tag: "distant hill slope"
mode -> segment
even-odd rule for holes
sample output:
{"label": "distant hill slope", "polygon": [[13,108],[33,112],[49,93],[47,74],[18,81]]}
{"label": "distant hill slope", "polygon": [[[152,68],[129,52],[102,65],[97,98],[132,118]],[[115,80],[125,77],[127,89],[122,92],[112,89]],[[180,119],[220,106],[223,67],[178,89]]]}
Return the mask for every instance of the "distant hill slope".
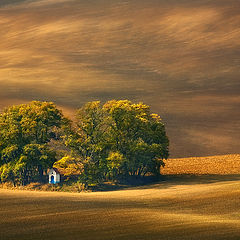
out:
{"label": "distant hill slope", "polygon": [[203,157],[180,158],[172,159],[170,159],[166,161],[166,166],[162,170],[162,174],[166,175],[173,174],[195,174],[199,175],[206,174],[216,174],[221,175],[240,174],[240,154],[232,154],[230,155],[213,156]]}
{"label": "distant hill slope", "polygon": [[240,95],[240,72],[239,68],[240,56],[240,0],[92,0],[0,0],[0,109],[11,104],[22,103],[35,99],[52,101],[68,110],[79,107],[86,102],[94,100],[129,99],[136,102],[141,101],[151,106],[153,112],[159,113],[165,123],[170,142],[170,151],[173,157],[203,156],[236,153],[240,148],[239,136],[240,122]]}

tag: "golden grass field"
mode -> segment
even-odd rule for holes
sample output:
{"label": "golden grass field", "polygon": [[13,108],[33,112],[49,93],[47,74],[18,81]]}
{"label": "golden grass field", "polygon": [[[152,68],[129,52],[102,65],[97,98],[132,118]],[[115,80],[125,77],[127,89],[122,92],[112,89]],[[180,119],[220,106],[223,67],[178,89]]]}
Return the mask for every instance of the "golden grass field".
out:
{"label": "golden grass field", "polygon": [[196,181],[181,183],[172,181],[168,183],[161,183],[139,188],[111,192],[83,193],[77,194],[71,193],[41,192],[0,190],[0,240],[20,239],[24,240],[51,239],[76,239],[93,240],[124,239],[129,240],[133,239],[174,240],[178,239],[185,240],[240,240],[240,177],[233,179],[223,180],[219,179],[215,181],[200,183]]}
{"label": "golden grass field", "polygon": [[[225,175],[220,175],[220,170],[215,168],[217,174],[213,176],[206,175],[190,177],[181,175],[169,176],[163,182],[123,190],[103,192],[75,193],[46,192],[26,191],[0,189],[0,240],[7,240],[18,239],[22,240],[59,239],[70,240],[74,239],[95,240],[132,240],[150,240],[234,240],[240,240],[240,175],[232,175],[236,170],[232,171]],[[239,155],[213,157],[204,159],[209,163],[210,159],[217,161],[230,161],[233,156],[232,163],[239,161]],[[168,173],[172,174],[183,173],[179,170],[169,171],[170,164],[176,166],[176,160],[169,161],[169,165],[167,165],[164,174]],[[186,167],[186,163],[192,159],[185,159],[185,161],[179,161],[178,165],[181,169],[185,168],[188,174],[192,172]],[[202,170],[197,173],[204,173],[201,167],[191,165],[194,170]],[[207,173],[213,173],[213,166],[209,169]],[[198,158],[198,162],[205,160],[202,158]],[[226,174],[225,170],[221,173]]]}
{"label": "golden grass field", "polygon": [[240,174],[240,154],[232,154],[228,155],[217,156],[201,157],[181,158],[173,159],[168,159],[165,166],[162,170],[161,173],[164,175],[169,175],[190,174],[201,175],[206,174],[215,175],[213,174],[219,175],[223,175]]}

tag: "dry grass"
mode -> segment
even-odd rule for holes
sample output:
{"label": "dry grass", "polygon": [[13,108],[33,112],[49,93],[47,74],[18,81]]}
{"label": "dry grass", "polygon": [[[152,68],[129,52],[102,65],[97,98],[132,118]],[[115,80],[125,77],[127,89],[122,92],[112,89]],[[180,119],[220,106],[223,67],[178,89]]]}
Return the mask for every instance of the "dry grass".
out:
{"label": "dry grass", "polygon": [[126,190],[110,192],[80,193],[81,194],[49,192],[15,191],[0,189],[0,240],[16,239],[21,240],[60,239],[109,240],[129,240],[133,239],[174,240],[178,239],[185,240],[240,240],[240,204],[239,200],[240,190],[240,177],[223,181],[220,177],[213,182],[208,182],[208,177],[205,183],[188,181],[180,185],[177,181],[164,182],[153,185]]}
{"label": "dry grass", "polygon": [[204,157],[196,157],[184,158],[170,159],[166,161],[166,166],[162,170],[162,174],[167,175],[175,175],[188,174],[201,175],[206,174],[227,175],[240,174],[240,154],[233,154],[229,155],[214,156]]}
{"label": "dry grass", "polygon": [[[134,239],[145,240],[178,240],[240,240],[240,234],[240,175],[236,175],[238,170],[240,155],[231,155],[195,158],[170,159],[163,172],[167,177],[168,181],[163,181],[155,184],[115,191],[79,193],[43,192],[0,189],[0,239],[7,240],[17,239],[22,240],[45,240],[57,238],[70,240],[74,239],[95,240],[129,240]],[[195,177],[184,176],[184,174],[195,174]],[[206,174],[215,174],[214,177]]]}
{"label": "dry grass", "polygon": [[28,184],[24,186],[14,186],[12,183],[8,182],[4,183],[0,183],[0,188],[4,189],[15,190],[20,190],[39,191],[47,191],[56,192],[54,191],[61,192],[75,192],[90,191],[85,189],[84,188],[83,184],[82,184],[78,182],[72,182],[74,181],[70,182],[63,182],[59,184],[54,185],[52,184],[35,182]]}

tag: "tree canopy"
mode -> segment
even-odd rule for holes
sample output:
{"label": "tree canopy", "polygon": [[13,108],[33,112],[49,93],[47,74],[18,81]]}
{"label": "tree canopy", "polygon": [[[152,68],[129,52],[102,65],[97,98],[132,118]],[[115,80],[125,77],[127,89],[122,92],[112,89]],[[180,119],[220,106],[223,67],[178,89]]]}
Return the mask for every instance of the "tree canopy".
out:
{"label": "tree canopy", "polygon": [[[112,100],[102,104],[98,101],[88,102],[84,106],[77,110],[75,121],[71,121],[65,118],[62,113],[53,103],[47,102],[34,101],[29,103],[10,107],[4,110],[0,115],[0,180],[24,184],[37,180],[41,181],[44,171],[53,166],[60,168],[69,176],[74,174],[79,176],[79,181],[87,186],[90,184],[99,184],[106,180],[110,180],[114,181],[122,179],[126,179],[131,176],[160,175],[160,166],[164,166],[164,159],[168,158],[168,150],[169,142],[166,134],[165,127],[159,115],[151,113],[149,105],[141,103],[135,104],[128,100]],[[65,155],[58,159],[58,149],[50,144],[53,140],[57,143],[60,142],[64,143],[67,150]]]}
{"label": "tree canopy", "polygon": [[43,174],[43,171],[50,167],[55,162],[55,153],[48,147],[47,143],[52,139],[56,137],[55,130],[61,127],[63,120],[63,115],[60,110],[58,110],[54,104],[49,102],[45,102],[33,101],[28,104],[24,104],[10,107],[4,110],[2,114],[0,114],[0,164],[1,168],[0,172],[2,181],[8,179],[15,182],[18,181],[23,183],[27,183],[33,180],[37,177],[41,179]]}
{"label": "tree canopy", "polygon": [[88,103],[77,111],[77,126],[73,132],[66,137],[66,144],[79,155],[84,163],[84,169],[82,176],[87,185],[93,179],[98,182],[111,178],[112,180],[129,176],[144,176],[148,174],[160,175],[160,167],[164,165],[163,159],[168,159],[168,147],[169,143],[164,126],[159,115],[150,113],[150,107],[142,103],[135,104],[127,100],[113,100],[101,105],[99,101]]}

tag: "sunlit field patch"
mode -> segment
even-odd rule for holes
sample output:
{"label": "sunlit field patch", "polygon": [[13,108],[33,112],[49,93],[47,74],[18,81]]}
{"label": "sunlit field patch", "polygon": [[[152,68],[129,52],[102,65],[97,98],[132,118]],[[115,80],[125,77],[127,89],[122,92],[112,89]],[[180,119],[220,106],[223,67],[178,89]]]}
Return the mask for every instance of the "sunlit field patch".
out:
{"label": "sunlit field patch", "polygon": [[240,154],[232,154],[230,155],[213,156],[203,157],[178,158],[174,159],[168,159],[165,166],[161,171],[163,175],[169,175],[188,174],[192,174],[199,175],[208,174],[227,175],[240,174]]}
{"label": "sunlit field patch", "polygon": [[[20,240],[64,239],[71,240],[79,239],[90,240],[146,240],[213,240],[240,240],[240,203],[239,198],[240,178],[225,180],[219,177],[217,181],[212,182],[194,181],[184,182],[177,179],[173,181],[165,181],[146,186],[139,187],[126,190],[101,192],[81,193],[38,192],[28,191],[15,191],[0,189],[0,239],[7,240],[15,239]],[[203,177],[208,180],[208,176]]]}

